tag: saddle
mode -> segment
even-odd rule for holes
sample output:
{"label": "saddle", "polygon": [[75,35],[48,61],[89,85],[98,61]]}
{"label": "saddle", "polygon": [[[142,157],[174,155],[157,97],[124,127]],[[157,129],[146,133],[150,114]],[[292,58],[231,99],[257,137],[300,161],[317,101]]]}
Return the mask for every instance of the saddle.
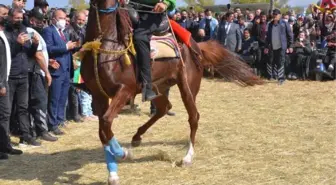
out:
{"label": "saddle", "polygon": [[[164,16],[162,21],[158,28],[154,32],[150,42],[151,50],[151,58],[152,60],[168,58],[180,58],[178,50],[179,45],[170,31],[170,24],[172,27],[173,31],[180,42],[188,46],[193,52],[194,56],[193,56],[196,61],[198,61],[202,58],[201,56],[201,52],[195,41],[191,37],[191,33],[182,27],[177,23],[175,21],[169,20],[167,16]],[[127,6],[128,13],[130,17],[132,24],[134,25],[138,24],[139,20],[139,15],[136,9],[131,6]]]}
{"label": "saddle", "polygon": [[150,42],[151,52],[151,58],[153,61],[157,59],[173,58],[177,58],[181,57],[179,55],[178,48],[176,47],[179,47],[171,33],[166,33],[165,35],[161,36],[157,36],[153,35]]}

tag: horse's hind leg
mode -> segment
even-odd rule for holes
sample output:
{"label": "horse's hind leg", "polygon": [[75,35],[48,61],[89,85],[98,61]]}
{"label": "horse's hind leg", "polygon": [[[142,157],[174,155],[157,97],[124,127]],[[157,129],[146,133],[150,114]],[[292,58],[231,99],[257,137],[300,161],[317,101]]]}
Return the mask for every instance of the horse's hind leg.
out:
{"label": "horse's hind leg", "polygon": [[128,155],[128,151],[122,148],[121,147],[115,137],[112,131],[112,124],[113,120],[129,99],[131,96],[129,89],[124,86],[120,88],[120,89],[113,98],[107,110],[104,115],[99,117],[100,124],[99,133],[100,137],[105,138],[102,142],[104,146],[104,150],[106,159],[107,167],[109,171],[109,175],[108,182],[110,184],[118,184],[119,178],[117,174],[117,159],[125,159]]}
{"label": "horse's hind leg", "polygon": [[134,147],[138,147],[141,143],[142,138],[141,137],[150,127],[156,123],[156,121],[157,121],[165,115],[166,115],[168,111],[172,108],[172,106],[167,97],[168,96],[162,95],[153,100],[153,102],[156,108],[156,114],[146,123],[142,126],[138,128],[137,133],[133,136],[132,141],[132,146]]}
{"label": "horse's hind leg", "polygon": [[187,76],[183,76],[188,74],[183,70],[180,75],[178,85],[181,95],[183,102],[188,113],[189,119],[188,119],[190,127],[190,140],[189,147],[188,151],[186,155],[183,159],[182,163],[184,166],[188,166],[192,164],[192,161],[194,153],[195,140],[196,134],[198,127],[198,123],[200,116],[197,109],[195,99],[200,87],[201,78],[200,74],[199,77],[195,76],[195,78],[187,80]]}

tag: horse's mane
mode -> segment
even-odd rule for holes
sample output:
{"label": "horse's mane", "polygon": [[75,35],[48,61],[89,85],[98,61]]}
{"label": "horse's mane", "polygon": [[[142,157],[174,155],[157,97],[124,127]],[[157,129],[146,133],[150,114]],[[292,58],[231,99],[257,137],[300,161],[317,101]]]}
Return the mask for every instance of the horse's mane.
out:
{"label": "horse's mane", "polygon": [[125,39],[128,40],[128,35],[131,33],[132,25],[130,18],[128,14],[127,10],[122,9],[118,9],[117,12],[116,20],[117,28],[117,34],[119,43],[124,43],[126,46],[127,42],[125,44]]}

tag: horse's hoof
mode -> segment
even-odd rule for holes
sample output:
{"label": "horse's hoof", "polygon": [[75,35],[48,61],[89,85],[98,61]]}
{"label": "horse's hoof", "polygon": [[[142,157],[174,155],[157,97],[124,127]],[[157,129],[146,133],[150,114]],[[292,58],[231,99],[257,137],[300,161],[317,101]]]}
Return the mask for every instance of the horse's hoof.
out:
{"label": "horse's hoof", "polygon": [[120,185],[119,178],[113,178],[109,177],[108,181],[108,185]]}
{"label": "horse's hoof", "polygon": [[132,139],[131,145],[133,146],[131,147],[139,147],[141,145],[142,141],[141,137],[139,140]]}
{"label": "horse's hoof", "polygon": [[131,149],[128,149],[124,148],[125,155],[123,159],[124,160],[133,160],[133,154]]}
{"label": "horse's hoof", "polygon": [[192,161],[186,160],[182,160],[182,167],[191,167],[192,165]]}

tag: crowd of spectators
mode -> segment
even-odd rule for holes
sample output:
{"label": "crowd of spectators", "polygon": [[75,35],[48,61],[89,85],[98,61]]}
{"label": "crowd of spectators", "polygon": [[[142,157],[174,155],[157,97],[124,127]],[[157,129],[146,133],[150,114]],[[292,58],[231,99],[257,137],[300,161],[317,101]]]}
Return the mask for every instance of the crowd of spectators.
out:
{"label": "crowd of spectators", "polygon": [[70,84],[75,83],[82,83],[79,71],[80,69],[80,61],[74,59],[72,55],[79,50],[84,42],[85,33],[89,10],[77,11],[73,10],[69,13],[64,9],[57,9],[53,8],[49,10],[49,3],[45,0],[35,0],[33,9],[28,11],[25,8],[26,0],[13,0],[11,7],[0,4],[0,159],[7,159],[9,155],[19,155],[23,152],[12,147],[10,140],[10,135],[16,135],[20,138],[19,147],[37,147],[42,144],[38,139],[50,142],[56,142],[60,136],[66,134],[59,128],[66,127],[70,122],[98,121],[97,117],[93,115],[91,104],[92,100],[92,96]]}
{"label": "crowd of spectators", "polygon": [[335,76],[335,66],[336,60],[335,56],[336,44],[336,39],[335,35],[336,27],[335,21],[336,9],[328,11],[322,12],[311,6],[312,14],[307,15],[303,14],[297,14],[293,11],[289,11],[284,14],[277,9],[268,14],[260,9],[253,11],[247,9],[243,12],[239,7],[230,9],[226,12],[213,14],[209,9],[203,12],[197,13],[192,9],[179,11],[172,13],[171,17],[177,21],[180,25],[190,31],[194,39],[199,42],[206,41],[212,39],[219,41],[225,47],[229,50],[235,53],[250,65],[258,75],[268,79],[277,79],[281,85],[287,79],[291,80],[308,79],[321,61],[319,56],[323,55],[323,62],[325,66],[325,73]]}

